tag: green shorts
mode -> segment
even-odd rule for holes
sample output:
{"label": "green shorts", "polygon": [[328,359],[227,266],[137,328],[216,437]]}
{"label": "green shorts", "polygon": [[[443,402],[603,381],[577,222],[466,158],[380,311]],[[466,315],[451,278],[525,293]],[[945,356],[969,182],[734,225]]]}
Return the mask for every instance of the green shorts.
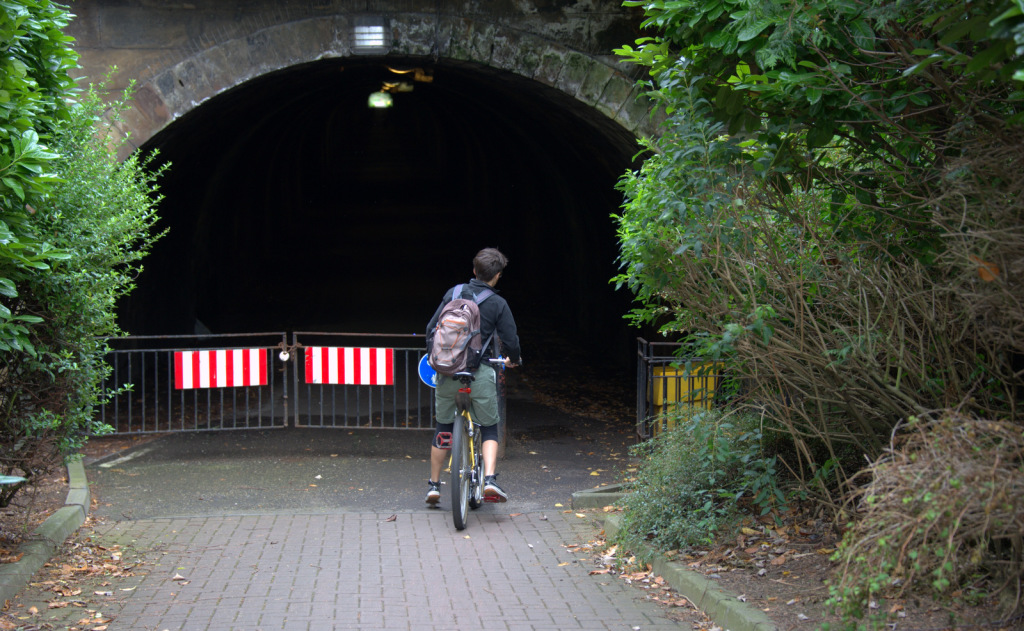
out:
{"label": "green shorts", "polygon": [[[470,413],[474,422],[482,426],[489,426],[497,424],[499,420],[495,370],[490,366],[485,364],[480,366],[474,374],[475,378],[471,385],[471,404]],[[435,410],[438,423],[452,423],[457,413],[455,402],[455,394],[463,384],[456,378],[439,375],[435,393]]]}

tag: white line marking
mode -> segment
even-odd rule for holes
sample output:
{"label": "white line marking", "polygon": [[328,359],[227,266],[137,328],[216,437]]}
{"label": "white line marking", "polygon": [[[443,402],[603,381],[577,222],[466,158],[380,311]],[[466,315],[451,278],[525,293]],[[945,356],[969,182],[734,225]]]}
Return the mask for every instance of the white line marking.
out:
{"label": "white line marking", "polygon": [[122,457],[110,462],[97,465],[102,468],[110,468],[117,465],[131,460],[139,456],[141,456],[154,450],[156,448],[152,447],[150,448],[146,448]]}

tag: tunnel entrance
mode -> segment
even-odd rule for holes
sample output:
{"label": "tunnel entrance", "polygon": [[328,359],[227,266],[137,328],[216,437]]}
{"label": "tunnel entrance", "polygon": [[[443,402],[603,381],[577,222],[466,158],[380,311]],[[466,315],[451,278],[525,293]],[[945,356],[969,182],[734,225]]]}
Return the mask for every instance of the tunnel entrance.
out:
{"label": "tunnel entrance", "polygon": [[[632,134],[595,110],[546,85],[476,64],[389,58],[320,61],[265,75],[201,104],[148,141],[140,151],[158,151],[157,163],[172,164],[161,181],[160,226],[170,230],[146,261],[136,289],[120,308],[123,329],[137,335],[190,334],[199,330],[220,333],[290,330],[348,332],[421,333],[446,289],[471,277],[471,258],[480,247],[498,246],[511,261],[498,287],[516,315],[527,359],[536,336],[554,336],[625,370],[631,364],[635,338],[622,319],[631,299],[608,282],[616,271],[617,244],[611,218],[623,201],[614,186],[639,148]],[[385,83],[406,82],[413,89],[394,93],[391,109],[370,109],[366,100]],[[430,82],[413,80],[416,70]]]}

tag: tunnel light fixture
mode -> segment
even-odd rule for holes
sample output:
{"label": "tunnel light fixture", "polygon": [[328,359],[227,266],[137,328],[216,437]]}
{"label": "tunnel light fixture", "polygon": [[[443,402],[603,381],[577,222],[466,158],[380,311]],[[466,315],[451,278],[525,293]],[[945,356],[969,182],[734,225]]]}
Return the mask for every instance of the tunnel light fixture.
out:
{"label": "tunnel light fixture", "polygon": [[393,100],[391,94],[384,91],[371,93],[368,99],[368,107],[373,109],[382,108],[390,108],[393,104]]}
{"label": "tunnel light fixture", "polygon": [[386,54],[388,49],[386,33],[387,25],[384,18],[373,16],[365,16],[355,18],[353,34],[353,52],[357,54]]}

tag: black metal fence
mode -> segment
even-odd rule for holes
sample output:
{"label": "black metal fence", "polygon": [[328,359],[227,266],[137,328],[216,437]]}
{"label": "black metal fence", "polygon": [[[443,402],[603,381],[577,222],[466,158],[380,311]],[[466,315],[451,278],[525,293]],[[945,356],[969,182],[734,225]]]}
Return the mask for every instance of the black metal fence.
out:
{"label": "black metal fence", "polygon": [[680,343],[650,342],[642,338],[637,338],[637,433],[640,438],[646,439],[673,425],[672,410],[681,406],[709,408],[713,405],[722,381],[721,363],[688,356],[681,352],[684,345]]}
{"label": "black metal fence", "polygon": [[[100,420],[110,426],[115,434],[142,434],[178,431],[196,431],[275,428],[285,426],[288,418],[289,362],[279,360],[286,341],[286,333],[253,333],[227,335],[139,336],[111,339],[109,358],[113,371],[103,385],[107,397],[97,411]],[[242,355],[250,364],[237,361]],[[260,365],[265,372],[258,375]]]}
{"label": "black metal fence", "polygon": [[424,353],[421,335],[299,332],[276,333],[168,336],[132,336],[110,340],[112,373],[103,385],[106,398],[97,410],[98,419],[111,427],[114,434],[126,435],[170,432],[314,427],[433,430],[434,390],[419,376]]}
{"label": "black metal fence", "polygon": [[292,338],[293,360],[300,363],[293,372],[294,390],[299,396],[294,409],[294,426],[299,427],[365,428],[382,429],[433,429],[433,389],[420,378],[421,361],[425,353],[422,335],[306,332],[294,332]]}

